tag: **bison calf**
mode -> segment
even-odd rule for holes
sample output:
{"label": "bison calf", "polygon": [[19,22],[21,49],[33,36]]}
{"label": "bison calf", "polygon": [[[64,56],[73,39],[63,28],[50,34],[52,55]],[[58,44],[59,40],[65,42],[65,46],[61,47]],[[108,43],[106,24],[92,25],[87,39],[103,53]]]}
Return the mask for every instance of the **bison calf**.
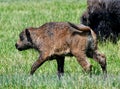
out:
{"label": "bison calf", "polygon": [[64,72],[64,60],[66,55],[72,55],[76,57],[79,63],[85,71],[89,71],[89,73],[92,69],[92,66],[88,61],[86,58],[87,56],[92,58],[100,64],[102,68],[103,72],[107,73],[106,66],[106,59],[104,55],[98,52],[97,48],[96,35],[89,27],[82,25],[77,25],[67,22],[50,22],[43,25],[38,28],[28,28],[24,30],[20,33],[20,38],[15,45],[17,49],[21,51],[24,50],[31,48],[33,48],[40,52],[40,55],[38,59],[32,66],[30,74],[33,75],[33,74],[36,70],[39,67],[46,61],[50,59],[56,59],[58,68],[58,77],[60,77]]}

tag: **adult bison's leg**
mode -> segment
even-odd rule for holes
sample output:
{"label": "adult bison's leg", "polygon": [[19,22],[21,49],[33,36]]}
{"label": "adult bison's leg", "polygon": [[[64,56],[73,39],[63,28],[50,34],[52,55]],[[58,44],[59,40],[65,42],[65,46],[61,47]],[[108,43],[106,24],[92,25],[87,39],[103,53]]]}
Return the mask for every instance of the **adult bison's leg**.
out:
{"label": "adult bison's leg", "polygon": [[65,57],[63,56],[57,56],[56,60],[57,62],[57,68],[58,74],[59,80],[60,78],[64,73],[64,61]]}

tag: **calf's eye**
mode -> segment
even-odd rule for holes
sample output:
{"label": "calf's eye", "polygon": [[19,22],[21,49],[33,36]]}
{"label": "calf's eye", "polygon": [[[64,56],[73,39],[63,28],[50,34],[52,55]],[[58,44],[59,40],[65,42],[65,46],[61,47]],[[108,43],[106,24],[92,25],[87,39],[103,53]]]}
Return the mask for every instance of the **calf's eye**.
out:
{"label": "calf's eye", "polygon": [[24,38],[23,36],[20,36],[20,39],[21,41],[25,39]]}

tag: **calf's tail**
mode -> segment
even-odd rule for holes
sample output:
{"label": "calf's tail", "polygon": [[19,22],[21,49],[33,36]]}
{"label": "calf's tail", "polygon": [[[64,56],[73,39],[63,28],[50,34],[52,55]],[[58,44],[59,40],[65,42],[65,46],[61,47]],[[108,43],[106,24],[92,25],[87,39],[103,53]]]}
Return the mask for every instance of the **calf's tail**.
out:
{"label": "calf's tail", "polygon": [[79,24],[77,25],[70,22],[68,22],[69,25],[78,31],[90,31],[94,41],[96,43],[97,38],[95,32],[89,27],[82,24]]}

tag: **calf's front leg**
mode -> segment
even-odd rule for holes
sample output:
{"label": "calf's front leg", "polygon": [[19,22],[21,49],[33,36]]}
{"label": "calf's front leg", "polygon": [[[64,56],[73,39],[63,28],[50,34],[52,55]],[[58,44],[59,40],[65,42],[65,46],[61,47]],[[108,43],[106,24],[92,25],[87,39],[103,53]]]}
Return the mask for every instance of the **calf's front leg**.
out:
{"label": "calf's front leg", "polygon": [[59,56],[56,58],[57,64],[57,70],[58,72],[57,73],[59,78],[60,80],[60,78],[64,73],[64,61],[65,57],[63,56]]}
{"label": "calf's front leg", "polygon": [[47,60],[44,58],[43,57],[41,54],[37,61],[34,62],[31,68],[30,74],[33,75],[36,70]]}

